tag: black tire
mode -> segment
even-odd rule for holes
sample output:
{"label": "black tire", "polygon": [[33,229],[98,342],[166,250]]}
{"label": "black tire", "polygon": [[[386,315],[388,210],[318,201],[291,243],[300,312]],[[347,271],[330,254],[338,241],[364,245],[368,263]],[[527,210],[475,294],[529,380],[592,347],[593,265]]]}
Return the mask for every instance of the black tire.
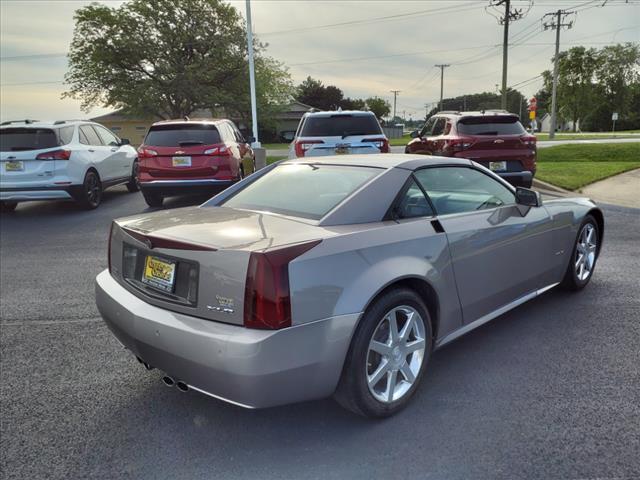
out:
{"label": "black tire", "polygon": [[239,177],[238,181],[242,180],[245,176],[244,165],[241,161],[239,168]]}
{"label": "black tire", "polygon": [[[430,315],[422,299],[414,291],[407,288],[394,288],[384,293],[372,303],[363,316],[353,337],[345,362],[339,384],[334,396],[340,405],[353,412],[366,417],[375,418],[387,417],[396,413],[405,407],[409,402],[414,394],[427,366],[432,350],[432,332]],[[376,398],[370,390],[367,379],[368,371],[372,366],[369,362],[369,346],[372,339],[383,323],[386,315],[393,309],[400,306],[408,306],[414,309],[422,318],[424,327],[424,352],[421,365],[410,388],[397,401],[383,402]],[[386,373],[382,378],[388,380]]]}
{"label": "black tire", "polygon": [[[589,282],[595,269],[600,248],[599,242],[601,237],[601,232],[599,231],[598,224],[593,216],[587,215],[582,222],[579,229],[573,246],[571,255],[561,286],[565,289],[573,291],[578,291],[585,287]],[[580,277],[579,272],[578,261],[582,252],[583,248],[581,244],[581,240],[586,228],[588,232],[589,227],[593,229],[595,250],[593,253],[593,257],[588,275]]]}
{"label": "black tire", "polygon": [[14,212],[17,206],[17,202],[7,201],[0,201],[0,211],[5,212]]}
{"label": "black tire", "polygon": [[102,197],[102,185],[98,175],[94,170],[89,170],[86,174],[83,182],[82,189],[76,199],[82,207],[89,210],[97,208],[100,205]]}
{"label": "black tire", "polygon": [[151,207],[161,207],[163,203],[163,197],[161,194],[153,192],[143,191],[143,196],[146,203]]}
{"label": "black tire", "polygon": [[128,192],[133,193],[139,191],[140,189],[138,177],[138,161],[137,159],[133,161],[132,169],[132,173],[131,177],[129,181],[126,185]]}

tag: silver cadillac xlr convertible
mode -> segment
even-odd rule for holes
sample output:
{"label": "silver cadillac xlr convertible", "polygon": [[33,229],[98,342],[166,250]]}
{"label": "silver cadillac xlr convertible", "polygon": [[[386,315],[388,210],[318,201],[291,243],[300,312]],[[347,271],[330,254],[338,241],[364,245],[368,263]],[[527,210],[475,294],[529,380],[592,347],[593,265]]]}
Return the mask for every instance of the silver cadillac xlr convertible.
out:
{"label": "silver cadillac xlr convertible", "polygon": [[99,274],[96,281],[97,306],[110,330],[146,367],[165,371],[164,382],[185,391],[194,390],[244,407],[262,408],[334,395],[343,406],[362,415],[377,417],[391,415],[407,404],[417,388],[433,350],[558,285],[578,291],[591,279],[603,240],[604,222],[602,211],[589,199],[558,199],[542,202],[538,192],[513,187],[482,166],[465,159],[386,154],[292,160],[274,164],[244,179],[201,206],[138,215],[113,222],[109,242],[109,269]]}

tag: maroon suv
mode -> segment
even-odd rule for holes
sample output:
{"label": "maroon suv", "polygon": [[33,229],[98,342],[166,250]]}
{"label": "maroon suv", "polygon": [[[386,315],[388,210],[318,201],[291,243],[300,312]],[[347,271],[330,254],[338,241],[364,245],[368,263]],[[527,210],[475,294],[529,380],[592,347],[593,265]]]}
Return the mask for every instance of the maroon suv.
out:
{"label": "maroon suv", "polygon": [[422,130],[412,132],[413,139],[406,146],[405,153],[447,156],[470,159],[487,167],[515,186],[531,187],[536,168],[536,137],[528,134],[520,122],[518,116],[502,111],[482,111],[480,112],[441,112],[429,118]]}

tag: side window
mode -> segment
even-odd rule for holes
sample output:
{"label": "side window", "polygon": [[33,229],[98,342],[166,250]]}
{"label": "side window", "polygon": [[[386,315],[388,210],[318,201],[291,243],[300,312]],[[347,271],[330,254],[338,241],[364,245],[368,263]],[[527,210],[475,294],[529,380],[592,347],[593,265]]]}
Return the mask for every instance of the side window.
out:
{"label": "side window", "polygon": [[408,188],[394,211],[399,218],[411,218],[435,215],[422,190],[412,178],[409,188]]}
{"label": "side window", "polygon": [[100,139],[94,129],[89,125],[80,125],[81,139],[82,143],[84,143],[82,133],[84,136],[84,140],[89,143],[85,144],[95,146],[99,146],[104,145]]}
{"label": "side window", "polygon": [[120,146],[120,141],[116,136],[106,129],[102,127],[98,126],[94,126],[95,131],[96,130],[104,144],[110,146]]}
{"label": "side window", "polygon": [[72,142],[74,130],[75,126],[66,126],[68,127],[63,127],[59,129],[59,136],[61,144],[62,145],[66,145]]}
{"label": "side window", "polygon": [[438,136],[443,134],[447,120],[446,118],[439,118],[436,122],[431,134],[433,136]]}
{"label": "side window", "polygon": [[235,124],[232,123],[231,125],[237,142],[241,144],[247,143],[244,137]]}
{"label": "side window", "polygon": [[418,181],[428,194],[436,210],[437,214],[441,215],[468,212],[494,208],[504,205],[515,203],[515,197],[511,190],[490,176],[472,168],[462,167],[437,167],[418,170],[414,174]]}
{"label": "side window", "polygon": [[437,119],[437,118],[432,116],[426,123],[420,133],[420,136],[424,137],[425,136],[429,136]]}

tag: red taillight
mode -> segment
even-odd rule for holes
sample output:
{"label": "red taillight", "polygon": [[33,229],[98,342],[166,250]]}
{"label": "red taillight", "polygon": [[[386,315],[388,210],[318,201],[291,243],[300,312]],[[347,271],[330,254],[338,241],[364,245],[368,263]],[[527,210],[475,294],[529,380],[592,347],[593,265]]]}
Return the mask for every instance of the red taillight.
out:
{"label": "red taillight", "polygon": [[230,156],[231,154],[230,150],[226,146],[222,145],[223,146],[217,146],[213,148],[208,149],[204,151],[204,155],[219,156]]}
{"label": "red taillight", "polygon": [[36,160],[69,160],[71,155],[71,150],[66,150],[60,149],[62,150],[58,150],[47,152],[42,153],[36,156]]}
{"label": "red taillight", "polygon": [[389,141],[385,138],[370,138],[366,139],[363,139],[362,142],[367,142],[372,143],[379,149],[381,153],[389,153]]}
{"label": "red taillight", "polygon": [[244,326],[249,328],[266,329],[278,329],[291,326],[291,309],[288,265],[293,260],[317,245],[322,241],[318,240],[283,248],[275,249],[265,252],[252,252],[250,256],[245,289],[244,316]]}
{"label": "red taillight", "polygon": [[535,136],[530,135],[526,135],[521,137],[521,139],[522,143],[531,148],[532,148],[536,147],[537,139]]}
{"label": "red taillight", "polygon": [[295,152],[297,157],[304,157],[306,152],[306,151],[310,149],[312,145],[317,144],[321,144],[325,142],[321,140],[302,140],[295,143]]}
{"label": "red taillight", "polygon": [[150,149],[145,148],[141,146],[137,149],[139,159],[150,158],[155,157],[159,154],[155,151]]}
{"label": "red taillight", "polygon": [[444,149],[452,152],[460,152],[465,150],[469,148],[473,145],[473,140],[469,138],[456,138],[449,140],[445,141]]}
{"label": "red taillight", "polygon": [[110,274],[112,269],[111,262],[111,243],[112,239],[114,222],[111,222],[108,240],[108,267]]}

